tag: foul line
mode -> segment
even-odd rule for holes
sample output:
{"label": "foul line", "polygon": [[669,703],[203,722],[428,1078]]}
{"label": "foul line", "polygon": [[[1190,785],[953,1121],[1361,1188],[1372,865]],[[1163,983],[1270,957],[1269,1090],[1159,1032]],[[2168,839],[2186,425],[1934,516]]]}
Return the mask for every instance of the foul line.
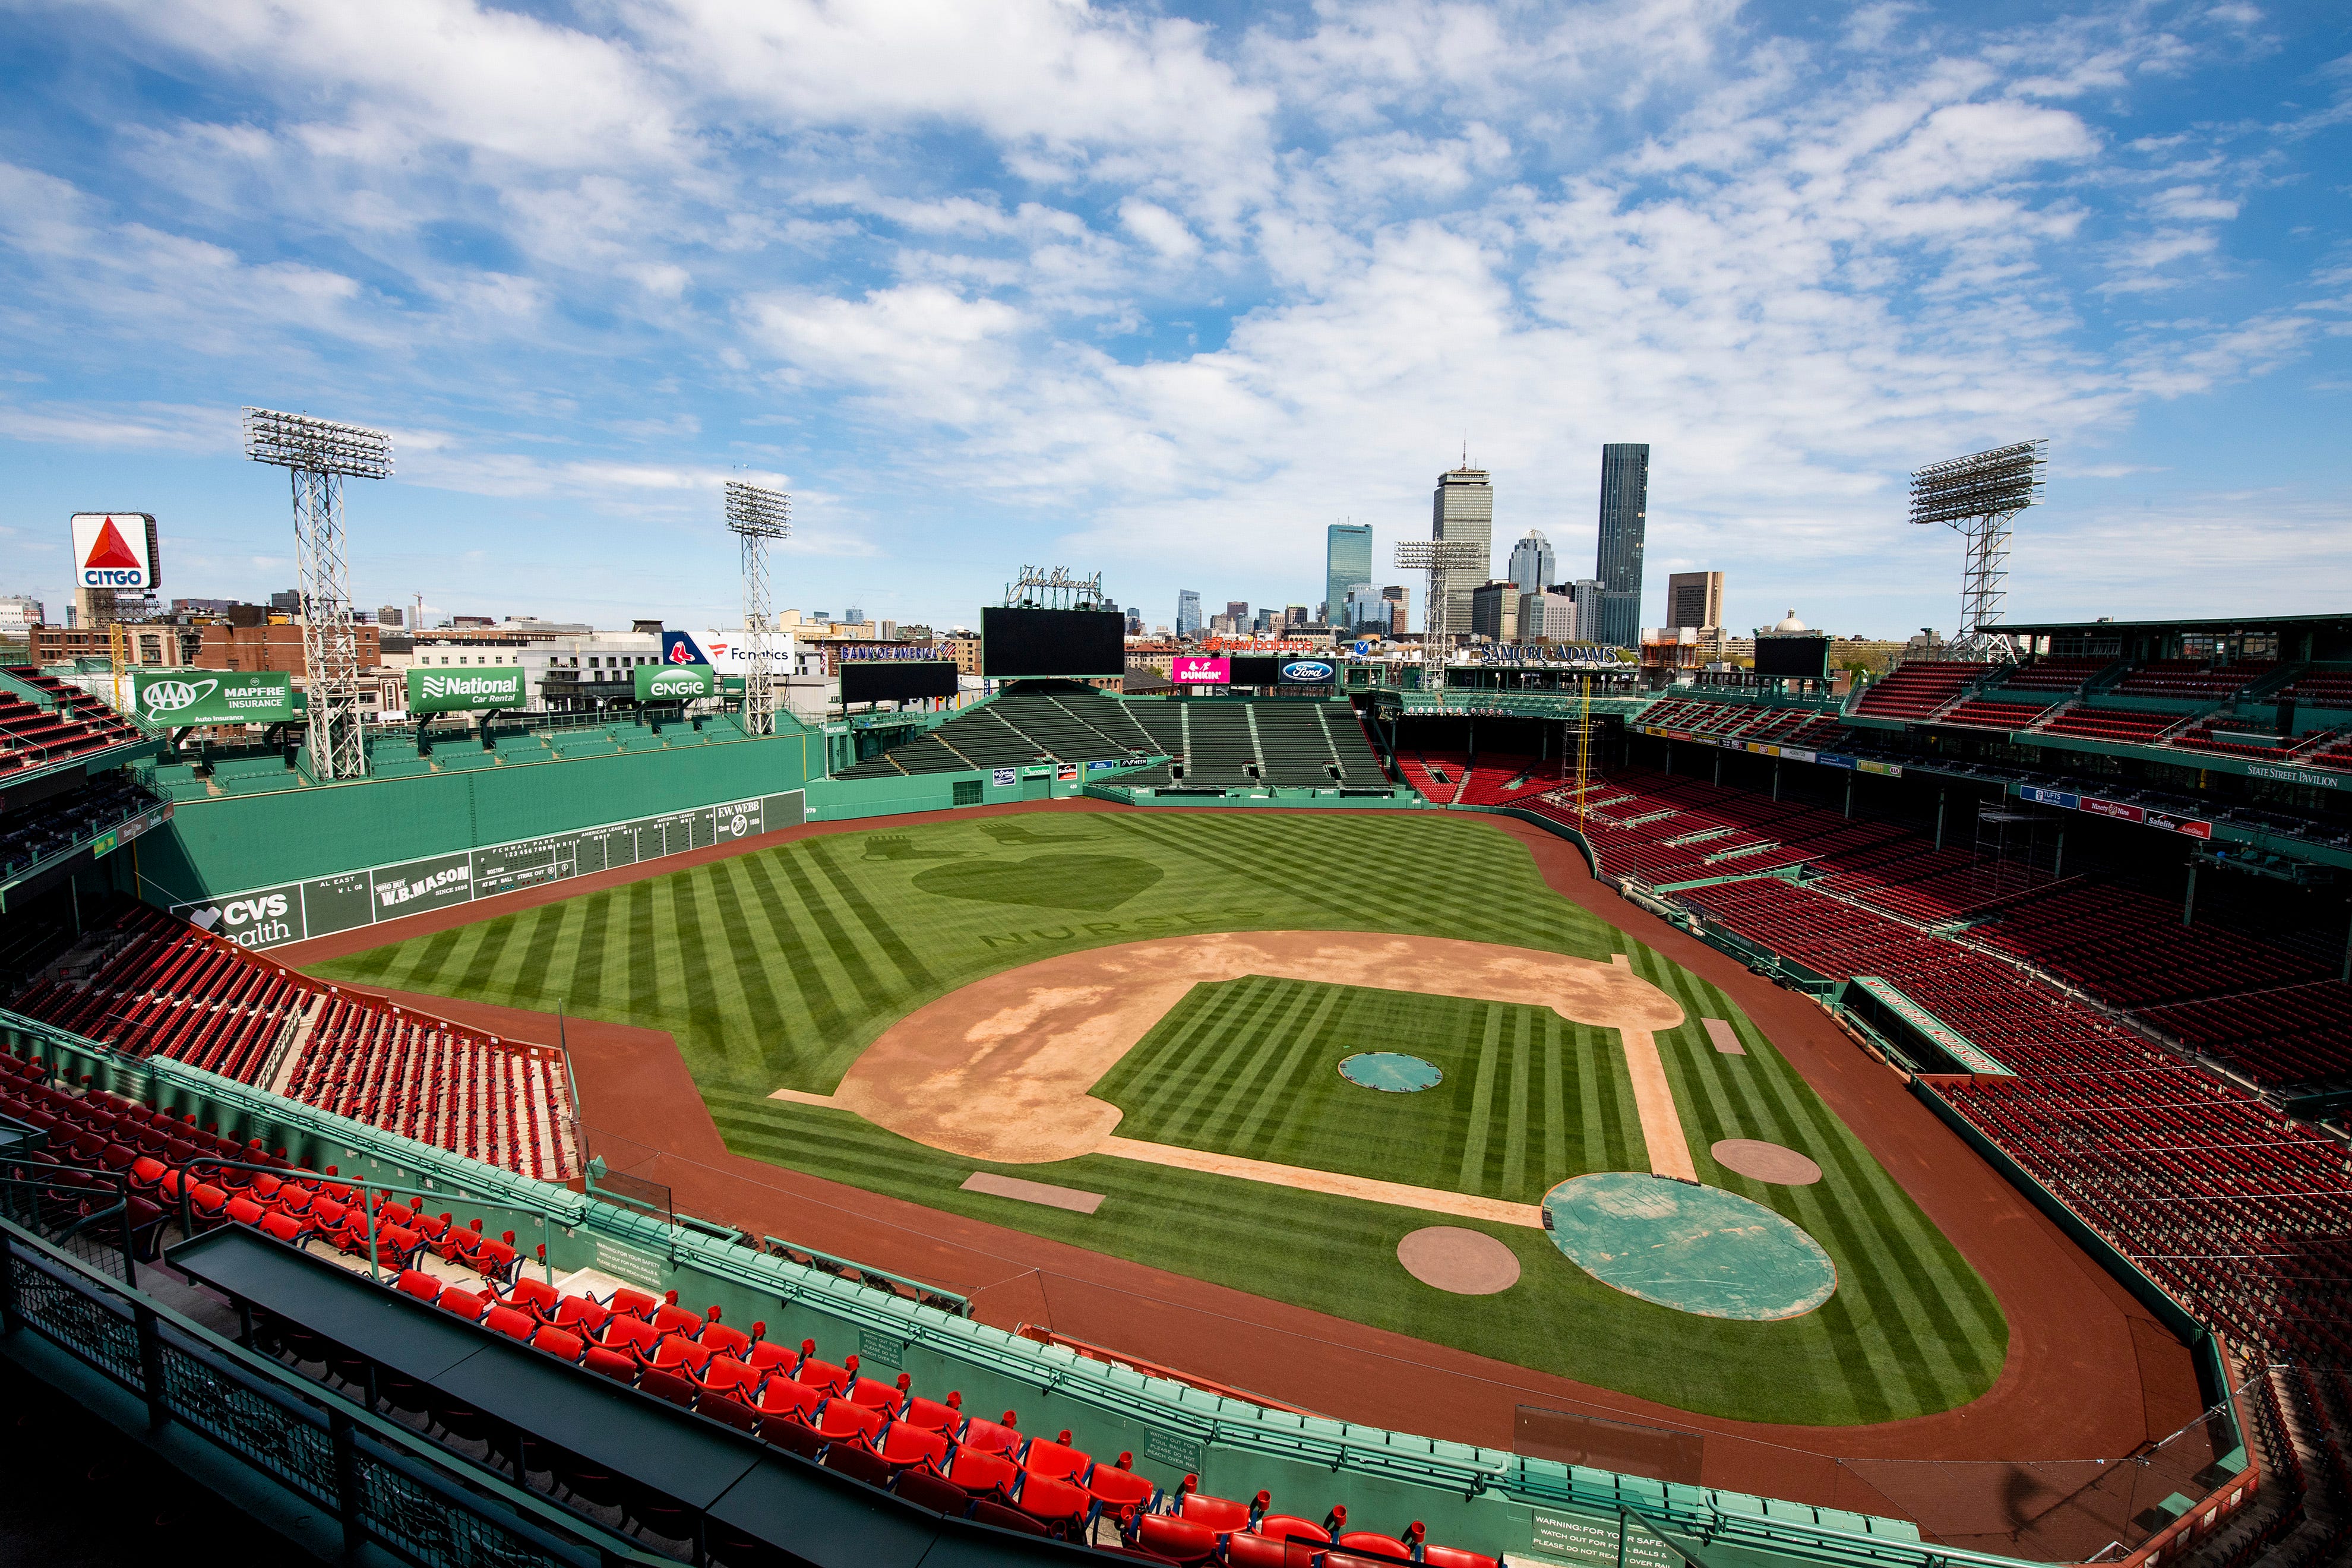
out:
{"label": "foul line", "polygon": [[[1629,1078],[1653,1174],[1696,1182],[1697,1177],[1672,1089],[1653,1033],[1620,1027]],[[1627,971],[1633,969],[1628,955],[1612,952],[1610,963]]]}
{"label": "foul line", "polygon": [[1240,1178],[1276,1186],[1324,1193],[1400,1207],[1413,1208],[1495,1223],[1542,1228],[1541,1208],[1466,1194],[1128,1139],[1113,1135],[1103,1140],[1097,1152],[1143,1163]]}

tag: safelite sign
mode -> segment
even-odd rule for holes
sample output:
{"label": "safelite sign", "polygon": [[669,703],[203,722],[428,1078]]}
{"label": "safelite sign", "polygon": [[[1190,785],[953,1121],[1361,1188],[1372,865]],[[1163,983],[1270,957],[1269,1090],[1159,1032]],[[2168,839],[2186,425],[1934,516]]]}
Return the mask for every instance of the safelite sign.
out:
{"label": "safelite sign", "polygon": [[77,586],[87,589],[147,591],[161,584],[156,522],[152,515],[142,513],[76,513],[70,520]]}

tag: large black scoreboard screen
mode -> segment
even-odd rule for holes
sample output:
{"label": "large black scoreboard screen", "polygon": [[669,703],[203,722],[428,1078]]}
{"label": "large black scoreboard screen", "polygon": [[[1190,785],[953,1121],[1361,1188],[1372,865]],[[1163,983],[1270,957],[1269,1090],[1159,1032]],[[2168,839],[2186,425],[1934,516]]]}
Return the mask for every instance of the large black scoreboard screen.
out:
{"label": "large black scoreboard screen", "polygon": [[1759,637],[1755,643],[1755,673],[1760,677],[1822,679],[1826,676],[1828,640],[1825,637]]}
{"label": "large black scoreboard screen", "polygon": [[982,608],[983,674],[992,679],[1121,677],[1125,671],[1125,616],[1118,611],[1070,610],[988,607]]}

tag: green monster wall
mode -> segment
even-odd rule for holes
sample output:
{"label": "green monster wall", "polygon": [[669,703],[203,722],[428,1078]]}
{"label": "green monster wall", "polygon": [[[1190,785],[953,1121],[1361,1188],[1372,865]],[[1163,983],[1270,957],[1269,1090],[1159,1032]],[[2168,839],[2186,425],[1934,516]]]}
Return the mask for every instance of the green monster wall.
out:
{"label": "green monster wall", "polygon": [[[115,858],[117,885],[164,908],[223,907],[223,933],[262,947],[397,915],[798,825],[811,771],[822,772],[821,736],[797,731],[761,738],[696,736],[691,742],[624,745],[584,755],[559,756],[540,746],[510,754],[451,743],[438,749],[434,768],[337,784],[268,787],[299,775],[280,770],[196,780],[184,765],[160,769],[154,784],[177,801],[173,819]],[[275,897],[265,935],[259,908]],[[302,919],[306,901],[318,917]]]}

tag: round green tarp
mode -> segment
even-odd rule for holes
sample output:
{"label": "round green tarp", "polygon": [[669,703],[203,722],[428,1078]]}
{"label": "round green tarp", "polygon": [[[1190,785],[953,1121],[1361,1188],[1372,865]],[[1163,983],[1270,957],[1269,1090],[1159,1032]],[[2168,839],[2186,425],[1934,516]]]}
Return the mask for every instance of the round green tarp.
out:
{"label": "round green tarp", "polygon": [[1562,1253],[1601,1282],[1644,1300],[1707,1317],[1769,1321],[1798,1317],[1825,1302],[1837,1287],[1835,1265],[1820,1245],[1801,1228],[1769,1208],[1730,1192],[1643,1173],[1614,1172],[1586,1174],[1562,1182],[1547,1194],[1542,1205],[1544,1228]]}
{"label": "round green tarp", "polygon": [[1385,1092],[1402,1093],[1424,1090],[1442,1081],[1443,1073],[1434,1064],[1417,1057],[1402,1053],[1381,1051],[1351,1055],[1338,1064],[1340,1075],[1354,1084]]}

